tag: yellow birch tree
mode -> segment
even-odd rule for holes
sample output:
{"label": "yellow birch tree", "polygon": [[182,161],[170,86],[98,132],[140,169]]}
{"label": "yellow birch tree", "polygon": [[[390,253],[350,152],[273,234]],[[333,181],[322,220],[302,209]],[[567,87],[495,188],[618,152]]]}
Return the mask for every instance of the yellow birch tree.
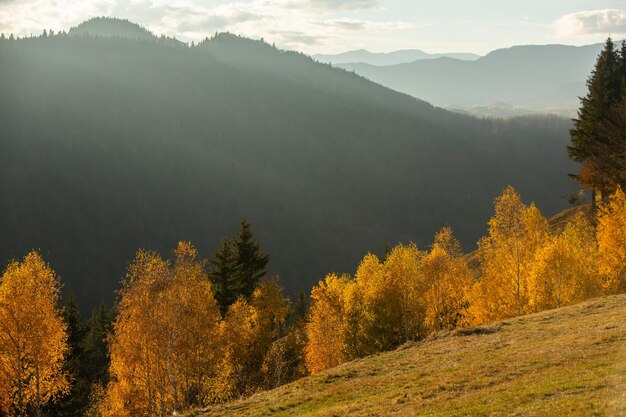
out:
{"label": "yellow birch tree", "polygon": [[575,303],[598,295],[601,289],[598,274],[596,261],[598,254],[594,228],[585,217],[579,216],[567,225],[561,233],[547,238],[544,244],[538,251],[533,265],[531,269],[531,307],[533,311],[541,311]]}
{"label": "yellow birch tree", "polygon": [[142,415],[151,416],[171,415],[205,403],[210,396],[208,390],[217,371],[217,339],[220,317],[219,308],[213,296],[210,283],[204,271],[204,262],[197,260],[197,251],[189,243],[181,242],[174,252],[174,263],[164,260],[157,253],[140,250],[129,267],[127,276],[120,294],[119,311],[110,340],[110,372],[112,377],[102,409],[104,415],[114,417]]}
{"label": "yellow birch tree", "polygon": [[347,359],[346,352],[347,346],[346,339],[347,325],[346,320],[345,301],[346,291],[352,283],[348,276],[339,276],[335,274],[329,274],[312,289],[311,296],[311,305],[306,326],[307,342],[305,349],[305,357],[308,370],[313,374],[340,364]]}
{"label": "yellow birch tree", "polygon": [[425,307],[425,328],[430,332],[458,327],[467,323],[467,309],[469,305],[468,294],[474,280],[473,276],[462,255],[459,242],[454,237],[450,228],[444,228],[435,235],[435,241],[430,252],[425,256],[422,262],[425,290],[423,296],[423,303]]}
{"label": "yellow birch tree", "polygon": [[597,215],[597,237],[600,255],[598,258],[600,273],[602,278],[603,291],[608,294],[612,294],[626,291],[626,196],[623,190],[619,186],[616,191],[611,195],[605,203],[600,205]]}
{"label": "yellow birch tree", "polygon": [[68,377],[62,369],[64,358],[68,350],[67,341],[67,329],[62,317],[62,312],[60,308],[60,282],[53,270],[47,265],[37,252],[33,251],[24,257],[22,261],[14,261],[9,264],[0,281],[0,413],[10,417],[25,417],[31,409],[37,417],[41,416],[42,406],[49,401],[66,393],[69,389]]}
{"label": "yellow birch tree", "polygon": [[480,281],[472,290],[471,309],[475,322],[482,323],[520,315],[529,312],[530,289],[530,270],[533,264],[536,252],[548,236],[548,224],[535,205],[525,206],[514,188],[510,186],[495,200],[495,215],[489,220],[489,236],[482,238],[479,243],[482,270]]}

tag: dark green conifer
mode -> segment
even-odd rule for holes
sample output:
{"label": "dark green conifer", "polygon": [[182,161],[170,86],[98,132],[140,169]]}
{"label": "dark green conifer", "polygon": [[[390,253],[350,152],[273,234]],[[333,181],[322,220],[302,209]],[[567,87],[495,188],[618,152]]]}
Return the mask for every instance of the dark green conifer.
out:
{"label": "dark green conifer", "polygon": [[89,391],[89,384],[83,377],[82,371],[84,360],[84,353],[82,344],[85,333],[81,318],[80,310],[72,293],[70,294],[65,303],[63,311],[64,320],[67,326],[68,344],[69,349],[64,364],[64,369],[69,375],[71,382],[70,390],[68,394],[57,401],[48,404],[45,410],[45,414],[49,416],[62,417],[72,417],[81,414],[87,403]]}
{"label": "dark green conifer", "polygon": [[269,256],[261,251],[259,243],[254,238],[250,223],[246,219],[242,219],[240,225],[240,229],[236,238],[235,242],[237,254],[237,262],[241,292],[244,297],[250,298],[259,281],[267,274],[267,265],[269,261]]}
{"label": "dark green conifer", "polygon": [[84,374],[91,384],[98,383],[104,385],[108,380],[108,351],[106,339],[111,330],[112,320],[112,316],[102,304],[99,308],[95,309],[86,324],[86,330],[83,345],[85,360]]}
{"label": "dark green conifer", "polygon": [[217,251],[209,261],[212,267],[209,273],[209,277],[212,283],[215,298],[219,305],[223,316],[227,309],[237,298],[241,293],[241,287],[239,278],[237,250],[235,244],[229,239],[224,238],[221,242],[221,246],[218,252]]}
{"label": "dark green conifer", "polygon": [[613,104],[618,101],[621,95],[621,70],[620,55],[615,49],[614,44],[609,37],[599,56],[595,67],[590,77],[587,81],[588,93],[585,97],[581,98],[581,106],[578,113],[578,118],[574,120],[574,127],[570,132],[572,145],[568,147],[568,155],[575,161],[581,163],[581,172],[572,176],[580,181],[582,185],[591,188],[594,193],[598,192],[602,193],[604,187],[602,175],[602,171],[607,162],[607,148],[606,139],[601,133],[600,128]]}

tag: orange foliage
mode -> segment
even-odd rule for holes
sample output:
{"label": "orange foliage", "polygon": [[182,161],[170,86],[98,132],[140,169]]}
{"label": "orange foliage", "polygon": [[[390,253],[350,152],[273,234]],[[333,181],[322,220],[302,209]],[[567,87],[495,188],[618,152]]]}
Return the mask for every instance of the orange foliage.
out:
{"label": "orange foliage", "polygon": [[531,272],[536,252],[549,235],[547,221],[533,204],[525,207],[515,189],[509,186],[495,201],[495,215],[489,220],[489,236],[482,238],[479,244],[482,271],[479,283],[473,288],[471,296],[471,312],[475,323],[483,323],[520,315],[531,311],[530,302]]}
{"label": "orange foliage", "polygon": [[196,250],[189,243],[180,243],[174,253],[174,265],[152,252],[140,250],[129,267],[127,276],[120,294],[119,311],[110,340],[111,373],[112,378],[102,410],[103,416],[168,415],[201,403],[208,397],[207,389],[216,372],[217,358],[217,339],[220,315],[201,261],[196,260]]}
{"label": "orange foliage", "polygon": [[38,253],[33,251],[20,262],[16,261],[11,262],[2,276],[0,283],[0,415],[13,416],[24,416],[29,409],[34,409],[37,415],[41,415],[41,408],[45,403],[66,393],[69,389],[68,378],[62,368],[64,358],[67,352],[67,329],[62,317],[62,311],[58,308],[60,297],[60,283],[54,272],[43,260]]}
{"label": "orange foliage", "polygon": [[607,293],[616,293],[626,291],[626,196],[622,189],[618,187],[614,194],[609,197],[606,203],[600,205],[598,212],[597,238],[599,246],[600,256],[598,260],[600,272],[602,277],[603,290]]}
{"label": "orange foliage", "polygon": [[312,289],[311,296],[311,304],[308,321],[306,327],[308,342],[305,348],[305,356],[308,369],[313,375],[323,370],[340,364],[347,360],[346,326],[347,318],[344,301],[348,287],[351,285],[349,277],[340,277],[334,274],[328,274],[325,279]]}

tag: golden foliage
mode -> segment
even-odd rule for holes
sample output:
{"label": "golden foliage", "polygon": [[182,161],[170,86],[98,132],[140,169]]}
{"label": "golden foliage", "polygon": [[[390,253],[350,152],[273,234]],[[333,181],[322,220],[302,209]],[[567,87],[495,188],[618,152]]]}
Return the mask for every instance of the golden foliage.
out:
{"label": "golden foliage", "polygon": [[538,311],[555,308],[574,303],[596,296],[600,293],[600,289],[596,264],[598,253],[594,229],[590,222],[583,216],[579,216],[567,225],[563,232],[555,236],[546,237],[544,244],[538,250],[531,270],[530,287],[530,302],[532,311]]}
{"label": "golden foliage", "polygon": [[460,246],[449,229],[444,229],[438,234],[431,253],[421,253],[414,244],[395,246],[383,262],[374,254],[367,254],[361,262],[353,280],[346,276],[329,275],[312,290],[312,303],[306,328],[308,340],[305,348],[307,367],[313,374],[347,360],[390,349],[404,342],[420,339],[434,329],[451,328],[464,323],[467,300],[465,294],[473,279],[468,267],[461,257]]}
{"label": "golden foliage", "polygon": [[482,268],[480,282],[473,288],[471,298],[471,311],[475,323],[482,323],[525,314],[531,310],[530,303],[531,271],[536,253],[548,236],[548,224],[535,205],[525,206],[514,188],[510,186],[495,200],[495,215],[489,220],[489,236],[482,238],[479,243],[479,250]]}
{"label": "golden foliage", "polygon": [[13,416],[24,416],[29,408],[41,416],[41,408],[45,403],[66,393],[69,389],[68,377],[62,369],[63,361],[68,349],[67,342],[67,329],[62,317],[62,311],[58,308],[60,297],[60,283],[54,272],[43,260],[37,252],[33,251],[21,261],[12,261],[2,276],[0,283],[0,415]]}
{"label": "golden foliage", "polygon": [[275,342],[281,335],[289,310],[289,303],[276,279],[271,279],[261,283],[254,291],[249,302],[243,298],[238,299],[229,309],[220,329],[221,355],[220,370],[212,389],[213,401],[225,401],[243,395],[252,393],[264,386],[269,376],[277,371],[271,365],[282,366],[278,361],[272,363],[268,356],[278,353],[271,350]]}
{"label": "golden foliage", "polygon": [[[413,244],[398,244],[383,260],[370,253],[361,260],[354,277],[329,274],[311,290],[311,303],[306,322],[287,327],[290,305],[276,278],[260,283],[249,298],[238,298],[221,317],[204,265],[191,243],[179,242],[170,262],[154,252],[139,250],[128,269],[119,298],[118,312],[109,341],[111,380],[107,387],[95,387],[87,415],[113,417],[170,415],[210,403],[226,401],[267,388],[272,388],[303,374],[307,370],[314,374],[352,359],[393,348],[404,342],[421,339],[433,332],[492,321],[578,302],[603,293],[626,291],[626,195],[619,189],[599,208],[596,227],[582,215],[569,223],[561,233],[550,233],[547,222],[534,204],[527,206],[510,186],[495,201],[495,213],[489,222],[489,235],[479,240],[480,276],[474,277],[450,228],[439,230],[429,251],[422,252]],[[61,366],[67,350],[66,328],[58,308],[60,283],[54,273],[35,251],[21,262],[11,262],[0,280],[0,416],[20,416],[67,392],[69,385]]]}
{"label": "golden foliage", "polygon": [[600,272],[602,278],[603,290],[607,293],[616,293],[626,291],[626,196],[622,189],[618,187],[614,194],[609,197],[606,203],[600,205],[598,212],[597,239],[599,247],[600,255],[598,260]]}
{"label": "golden foliage", "polygon": [[217,358],[217,340],[220,316],[218,307],[213,297],[210,283],[204,272],[203,262],[196,260],[196,250],[188,243],[180,242],[174,253],[174,265],[154,253],[140,250],[129,267],[127,276],[120,294],[119,311],[110,340],[110,371],[113,381],[109,384],[102,412],[106,416],[169,415],[199,403],[208,396],[207,389],[216,372]]}
{"label": "golden foliage", "polygon": [[308,369],[313,375],[323,370],[340,364],[347,360],[346,326],[347,322],[344,299],[348,288],[351,284],[349,277],[345,276],[340,277],[335,274],[330,274],[311,290],[311,305],[306,329],[308,342],[305,348],[305,356]]}
{"label": "golden foliage", "polygon": [[451,228],[443,228],[436,236],[432,249],[424,258],[422,262],[426,288],[423,294],[422,301],[425,307],[425,326],[428,333],[445,329],[450,329],[467,324],[467,311],[469,304],[468,293],[475,280],[467,264],[462,257],[459,241],[454,238]]}

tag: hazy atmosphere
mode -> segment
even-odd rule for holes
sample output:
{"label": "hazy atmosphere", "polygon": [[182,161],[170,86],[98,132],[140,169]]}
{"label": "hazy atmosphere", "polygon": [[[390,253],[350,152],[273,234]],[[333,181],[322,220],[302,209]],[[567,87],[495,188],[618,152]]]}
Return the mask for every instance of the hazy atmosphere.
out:
{"label": "hazy atmosphere", "polygon": [[0,0],[0,417],[304,417],[463,416],[626,417],[626,50],[626,1],[538,0],[517,1],[301,0]]}
{"label": "hazy atmosphere", "polygon": [[378,52],[415,48],[433,52],[468,52],[482,54],[494,49],[515,45],[559,43],[577,45],[600,42],[609,34],[619,39],[626,34],[626,1],[622,0],[480,0],[476,1],[456,0],[437,2],[417,0],[253,0],[246,1],[206,0],[0,0],[0,32],[22,36],[41,33],[42,29],[65,30],[93,16],[110,16],[131,20],[160,35],[175,36],[184,41],[198,41],[217,32],[227,31],[253,38],[261,38],[282,48],[299,50],[308,53],[334,53],[363,48]]}

